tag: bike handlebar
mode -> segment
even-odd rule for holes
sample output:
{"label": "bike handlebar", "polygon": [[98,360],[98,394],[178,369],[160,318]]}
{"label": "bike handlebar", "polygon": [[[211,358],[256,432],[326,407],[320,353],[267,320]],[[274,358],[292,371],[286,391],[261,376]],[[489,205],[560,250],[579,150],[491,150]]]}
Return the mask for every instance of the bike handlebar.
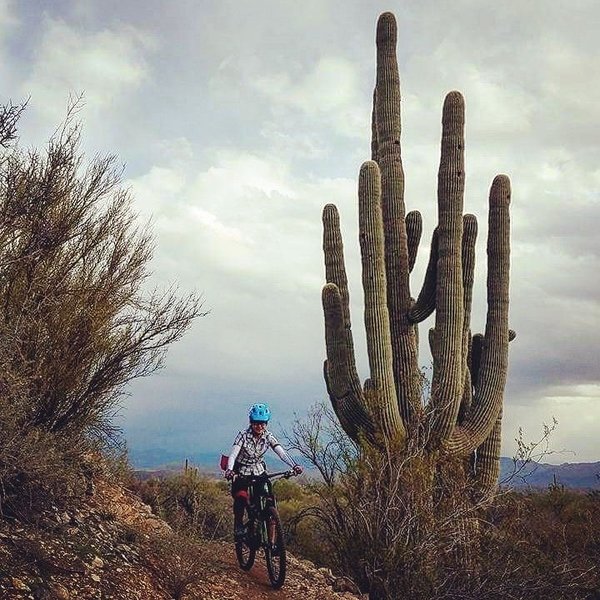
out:
{"label": "bike handlebar", "polygon": [[250,480],[268,479],[279,478],[287,478],[285,479],[300,475],[297,473],[295,473],[293,469],[289,469],[291,470],[269,474],[265,472],[265,473],[258,475],[245,475],[235,474],[234,479],[238,477],[243,477]]}
{"label": "bike handlebar", "polygon": [[276,478],[274,477],[290,478],[294,476],[298,476],[299,474],[300,473],[296,473],[293,469],[291,469],[287,471],[270,474],[265,473],[266,477],[269,479]]}

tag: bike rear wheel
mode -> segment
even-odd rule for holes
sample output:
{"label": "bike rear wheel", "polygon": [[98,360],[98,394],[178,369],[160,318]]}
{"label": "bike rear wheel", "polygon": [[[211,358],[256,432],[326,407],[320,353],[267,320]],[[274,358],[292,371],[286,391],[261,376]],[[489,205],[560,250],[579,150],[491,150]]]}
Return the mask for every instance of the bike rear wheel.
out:
{"label": "bike rear wheel", "polygon": [[256,552],[256,544],[253,535],[254,528],[252,523],[248,518],[245,510],[244,526],[246,533],[243,539],[236,541],[235,546],[236,555],[240,568],[245,571],[250,570],[254,564]]}
{"label": "bike rear wheel", "polygon": [[274,527],[275,533],[275,546],[269,544],[265,550],[265,555],[269,579],[273,588],[278,589],[284,584],[286,573],[286,555],[283,531],[278,513],[276,507],[269,507],[267,513],[265,521],[267,527],[267,531]]}

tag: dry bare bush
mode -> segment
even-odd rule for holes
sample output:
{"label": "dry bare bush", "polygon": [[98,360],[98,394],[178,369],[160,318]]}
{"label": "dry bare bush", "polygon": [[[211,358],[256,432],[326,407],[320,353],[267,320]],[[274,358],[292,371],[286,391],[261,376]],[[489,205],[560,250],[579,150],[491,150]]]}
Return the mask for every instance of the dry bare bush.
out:
{"label": "dry bare bush", "polygon": [[596,496],[579,490],[566,490],[561,486],[550,485],[548,489],[543,491],[513,492],[502,495],[486,513],[486,526],[482,539],[484,568],[494,580],[494,588],[505,597],[558,599],[567,598],[596,598],[600,596],[600,502]]}
{"label": "dry bare bush", "polygon": [[206,579],[207,549],[200,544],[198,540],[182,532],[152,537],[145,543],[143,554],[145,560],[166,590],[174,600],[182,600],[190,590],[190,586],[195,586],[196,590]]}
{"label": "dry bare bush", "polygon": [[18,122],[22,114],[26,107],[26,103],[16,104],[10,102],[7,104],[0,106],[0,147],[7,148],[13,143],[14,143],[17,137],[17,128]]}
{"label": "dry bare bush", "polygon": [[[0,500],[5,507],[22,494],[23,486],[44,488],[54,478],[60,480],[94,440],[106,442],[116,437],[112,420],[129,381],[152,373],[161,366],[167,346],[180,338],[200,311],[201,300],[194,294],[178,298],[174,289],[164,292],[150,291],[147,280],[154,242],[147,227],[138,225],[128,192],[121,188],[121,171],[114,157],[96,158],[86,165],[79,148],[81,130],[69,120],[53,137],[45,151],[4,148],[0,165],[0,485]],[[1,116],[6,124],[3,135],[7,145],[13,138],[18,109],[5,107]]]}
{"label": "dry bare bush", "polygon": [[[407,597],[426,600],[485,599],[552,600],[593,597],[599,591],[600,503],[594,494],[573,494],[560,489],[528,494],[506,491],[486,496],[463,477],[462,465],[449,461],[432,470],[417,447],[401,457],[391,449],[387,451],[346,452],[345,458],[319,470],[333,475],[326,482],[309,485],[309,492],[319,499],[310,507],[299,510],[290,520],[291,530],[300,522],[311,523],[302,533],[312,532],[312,546],[320,546],[320,552],[314,552],[305,536],[301,542],[305,554],[355,581],[371,600],[399,600]],[[324,451],[332,440],[321,436],[337,423],[330,410],[324,406],[315,410],[304,424],[295,423],[290,440],[292,445],[305,456],[328,458]],[[319,427],[306,427],[307,422]]]}
{"label": "dry bare bush", "polygon": [[[459,500],[459,495],[446,495],[438,488],[435,494],[430,493],[429,480],[436,476],[418,453],[403,456],[402,465],[398,465],[392,454],[372,453],[363,456],[352,465],[336,485],[324,488],[321,494],[321,504],[314,513],[322,523],[320,534],[326,537],[337,569],[351,577],[363,591],[369,591],[371,599],[388,599],[399,597],[409,590],[412,598],[434,598],[437,590],[461,579],[467,579],[469,574],[460,572],[456,556],[477,546],[476,523],[472,529],[456,525],[474,521],[479,506]],[[455,481],[456,489],[464,484]],[[448,486],[448,477],[443,479]],[[466,494],[469,490],[458,490]]]}

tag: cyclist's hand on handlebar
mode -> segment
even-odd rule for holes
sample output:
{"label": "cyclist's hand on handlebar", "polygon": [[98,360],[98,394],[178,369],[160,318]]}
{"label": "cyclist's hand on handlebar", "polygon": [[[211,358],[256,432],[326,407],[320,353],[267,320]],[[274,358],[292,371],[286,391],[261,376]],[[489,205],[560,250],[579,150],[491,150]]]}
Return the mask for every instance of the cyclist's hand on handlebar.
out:
{"label": "cyclist's hand on handlebar", "polygon": [[224,476],[227,480],[231,480],[235,477],[235,473],[233,470],[227,469],[224,474]]}
{"label": "cyclist's hand on handlebar", "polygon": [[295,475],[299,475],[303,472],[303,468],[299,465],[295,465],[292,470]]}

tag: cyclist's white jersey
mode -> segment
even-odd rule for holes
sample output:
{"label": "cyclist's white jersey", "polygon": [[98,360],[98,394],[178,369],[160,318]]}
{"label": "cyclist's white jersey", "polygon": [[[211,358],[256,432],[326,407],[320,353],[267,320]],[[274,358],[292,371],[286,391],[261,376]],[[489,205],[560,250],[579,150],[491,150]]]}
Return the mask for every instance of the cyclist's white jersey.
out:
{"label": "cyclist's white jersey", "polygon": [[263,458],[268,449],[272,448],[277,455],[287,464],[292,467],[296,464],[287,454],[275,436],[269,430],[264,430],[260,436],[254,436],[251,426],[244,431],[240,431],[234,441],[228,460],[228,469],[232,470],[241,475],[260,475],[266,471],[266,466]]}

